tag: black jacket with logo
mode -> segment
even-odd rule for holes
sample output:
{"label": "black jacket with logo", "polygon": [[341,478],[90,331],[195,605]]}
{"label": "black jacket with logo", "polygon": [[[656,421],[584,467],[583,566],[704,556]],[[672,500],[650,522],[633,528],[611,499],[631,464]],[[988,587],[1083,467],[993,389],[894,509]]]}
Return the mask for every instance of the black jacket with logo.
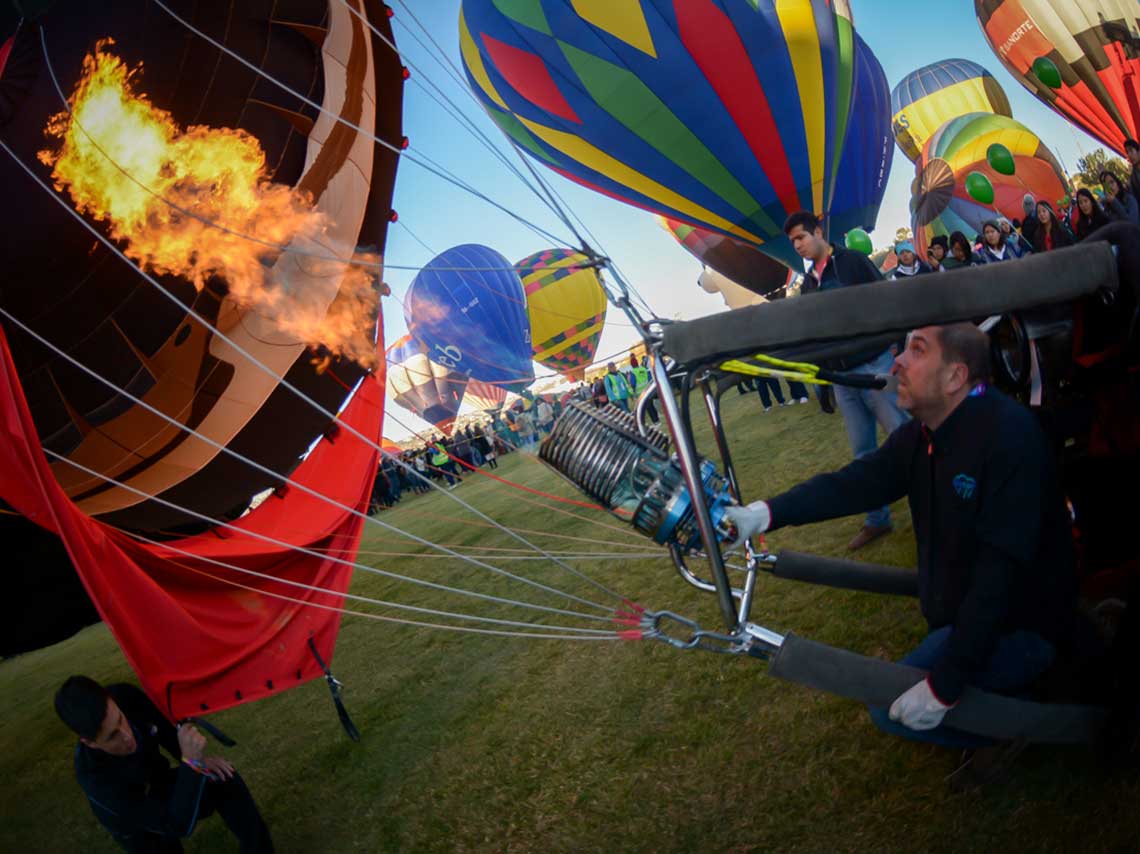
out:
{"label": "black jacket with logo", "polygon": [[922,611],[931,629],[953,625],[947,657],[931,673],[932,688],[944,702],[956,702],[972,675],[983,669],[1002,636],[1020,629],[1033,631],[1060,647],[1069,642],[1075,613],[1077,585],[1069,517],[1045,437],[1031,412],[997,391],[990,390],[966,398],[932,434],[915,419],[899,427],[877,451],[833,473],[820,475],[769,501],[773,529],[860,513],[908,496],[917,541],[919,593]]}
{"label": "black jacket with logo", "polygon": [[[176,837],[188,836],[195,826],[206,778],[182,762],[175,728],[139,688],[125,683],[108,686],[108,691],[131,725],[137,744],[135,752],[126,756],[115,756],[79,743],[76,747],[75,764],[77,777],[99,821],[117,838],[123,839],[147,833]],[[179,763],[174,769],[160,751],[161,746]]]}

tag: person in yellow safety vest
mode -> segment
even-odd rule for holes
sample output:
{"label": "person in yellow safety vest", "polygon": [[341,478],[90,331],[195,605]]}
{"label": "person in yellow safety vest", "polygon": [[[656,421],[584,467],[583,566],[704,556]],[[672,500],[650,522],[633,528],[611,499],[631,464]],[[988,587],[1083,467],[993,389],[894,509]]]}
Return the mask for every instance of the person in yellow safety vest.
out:
{"label": "person in yellow safety vest", "polygon": [[[630,358],[631,373],[633,380],[633,393],[639,397],[643,393],[650,383],[650,376],[649,371],[645,364],[646,356],[640,362],[634,353]],[[654,404],[651,400],[645,407],[646,416],[655,424],[659,423],[659,416]]]}
{"label": "person in yellow safety vest", "polygon": [[632,395],[633,391],[625,377],[618,372],[614,363],[610,362],[607,366],[607,372],[604,376],[605,391],[610,403],[627,412],[630,410],[629,399]]}
{"label": "person in yellow safety vest", "polygon": [[449,488],[453,488],[460,479],[455,473],[455,467],[448,454],[441,443],[437,442],[432,445],[435,452],[432,457],[432,465],[439,469],[446,479]]}

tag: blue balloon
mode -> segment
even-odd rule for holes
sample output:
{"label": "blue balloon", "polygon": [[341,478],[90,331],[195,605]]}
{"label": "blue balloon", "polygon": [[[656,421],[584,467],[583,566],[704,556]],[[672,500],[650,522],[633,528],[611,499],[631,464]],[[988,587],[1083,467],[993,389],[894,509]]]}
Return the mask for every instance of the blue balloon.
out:
{"label": "blue balloon", "polygon": [[404,308],[408,330],[421,344],[432,361],[481,381],[493,383],[513,391],[520,391],[534,381],[530,330],[525,292],[519,276],[510,261],[494,250],[481,245],[465,244],[447,250],[436,257],[418,273],[408,292]]}
{"label": "blue balloon", "polygon": [[856,34],[854,90],[852,100],[852,114],[836,180],[828,232],[831,240],[841,242],[844,234],[856,228],[872,231],[884,196],[890,172],[894,143],[891,121],[891,92],[884,71],[868,45]]}

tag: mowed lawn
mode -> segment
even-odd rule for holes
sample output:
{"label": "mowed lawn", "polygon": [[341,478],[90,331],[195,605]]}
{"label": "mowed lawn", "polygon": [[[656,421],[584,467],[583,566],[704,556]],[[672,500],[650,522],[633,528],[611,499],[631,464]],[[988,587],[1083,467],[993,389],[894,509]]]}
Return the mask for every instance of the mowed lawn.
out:
{"label": "mowed lawn", "polygon": [[[1008,782],[979,793],[951,795],[944,780],[958,759],[955,753],[880,736],[858,705],[771,679],[757,660],[674,649],[658,642],[572,642],[459,634],[345,616],[333,664],[363,739],[354,744],[342,733],[323,680],[213,717],[240,744],[225,752],[247,779],[272,829],[279,851],[776,851],[1028,851],[1083,852],[1140,850],[1140,783],[1108,772],[1082,750],[1039,747],[1028,749]],[[62,643],[0,663],[1,799],[0,851],[22,852],[117,851],[93,817],[71,773],[73,739],[53,715],[52,692],[69,673],[84,672],[106,682],[133,677],[107,629],[100,624]],[[898,658],[924,634],[916,602],[807,586],[764,577],[759,582],[753,621],[873,655]],[[814,403],[761,413],[756,395],[725,397],[726,422],[748,499],[762,497],[848,460],[841,418],[822,414]],[[470,476],[452,493],[553,551],[641,552],[648,543],[611,516],[547,502],[480,476]],[[577,604],[451,559],[391,555],[426,551],[389,530],[370,525],[362,545],[361,562],[479,592],[578,610]],[[573,566],[650,608],[674,610],[718,628],[714,599],[683,584],[664,556],[651,559],[573,559]],[[375,518],[432,540],[507,558],[523,547],[438,494],[413,496]],[[445,594],[358,571],[351,590],[362,596],[492,617],[570,624],[568,618]],[[860,520],[848,519],[776,533],[771,546],[840,555]],[[555,564],[485,559],[510,571],[606,605],[614,600]],[[516,452],[503,460],[498,476],[568,497],[580,496],[533,458]],[[913,566],[913,538],[906,506],[894,507],[896,534],[864,550],[866,560]],[[185,845],[188,851],[237,850],[217,818],[205,822]],[[403,616],[390,608],[353,605],[376,615]]]}

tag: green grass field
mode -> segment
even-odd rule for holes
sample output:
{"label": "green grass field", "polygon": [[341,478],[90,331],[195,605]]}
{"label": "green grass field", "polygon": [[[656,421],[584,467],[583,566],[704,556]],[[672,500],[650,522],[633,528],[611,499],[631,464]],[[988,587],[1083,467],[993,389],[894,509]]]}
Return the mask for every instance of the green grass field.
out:
{"label": "green grass field", "polygon": [[[1092,757],[1076,749],[1030,748],[1007,783],[978,793],[951,795],[944,781],[958,755],[881,736],[858,705],[771,679],[757,660],[677,650],[656,642],[568,642],[456,634],[345,616],[333,665],[363,739],[354,745],[342,732],[323,681],[213,716],[240,744],[226,753],[245,776],[271,826],[279,852],[384,851],[1024,851],[1087,852],[1140,850],[1140,783],[1110,775]],[[15,852],[116,851],[97,824],[72,776],[72,738],[51,711],[52,692],[73,671],[111,682],[133,677],[107,629],[99,624],[58,645],[0,663],[0,722],[3,738],[0,850]],[[872,655],[897,658],[924,635],[916,603],[761,578],[753,621]],[[821,414],[815,403],[761,414],[757,397],[725,397],[725,418],[748,499],[763,497],[848,460],[841,418]],[[615,543],[647,544],[613,517],[581,509],[582,518],[543,508],[518,490],[472,475],[454,493],[553,550],[615,550]],[[716,602],[682,583],[665,557],[649,560],[576,560],[574,566],[651,608],[675,610],[717,628]],[[559,606],[567,603],[475,567],[441,559],[370,554],[424,550],[372,525],[361,546],[363,562],[469,589]],[[410,497],[377,518],[439,542],[497,550],[520,546],[499,532],[477,525],[444,496]],[[467,600],[357,572],[353,593],[511,619],[560,619]],[[840,555],[860,520],[849,519],[776,533],[771,546]],[[895,534],[865,549],[862,559],[913,566],[913,540],[906,506],[894,508]],[[504,459],[497,475],[574,498],[577,493],[533,459],[516,452]],[[603,595],[549,562],[514,561],[501,566],[590,599]],[[237,850],[219,819],[210,819],[185,844],[188,851]]]}

